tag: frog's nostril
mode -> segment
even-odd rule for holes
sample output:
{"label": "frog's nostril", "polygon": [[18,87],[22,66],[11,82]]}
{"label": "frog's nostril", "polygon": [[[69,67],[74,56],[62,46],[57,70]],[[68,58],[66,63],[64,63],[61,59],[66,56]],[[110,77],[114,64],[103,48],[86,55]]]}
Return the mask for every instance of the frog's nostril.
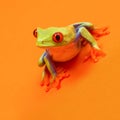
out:
{"label": "frog's nostril", "polygon": [[37,30],[36,28],[33,32],[34,37],[38,38],[37,37]]}

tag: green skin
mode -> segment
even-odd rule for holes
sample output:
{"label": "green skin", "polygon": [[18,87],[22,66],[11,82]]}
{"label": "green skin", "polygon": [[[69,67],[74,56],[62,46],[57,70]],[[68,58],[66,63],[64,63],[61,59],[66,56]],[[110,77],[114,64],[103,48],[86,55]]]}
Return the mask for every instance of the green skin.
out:
{"label": "green skin", "polygon": [[[36,29],[37,35],[37,40],[36,44],[38,47],[45,48],[45,51],[40,58],[38,62],[38,65],[41,66],[45,65],[45,68],[42,75],[42,79],[43,81],[47,73],[46,70],[47,69],[50,73],[52,77],[52,78],[50,81],[50,83],[53,83],[56,78],[57,74],[56,67],[55,69],[54,61],[60,62],[64,62],[69,60],[73,58],[80,52],[81,46],[81,40],[84,39],[90,44],[92,48],[97,50],[100,51],[100,49],[96,41],[89,31],[90,30],[94,29],[93,24],[89,22],[80,22],[82,23],[77,23],[69,25],[70,26],[62,27],[51,27],[46,29],[38,28]],[[53,39],[53,34],[57,32],[59,32],[63,34],[63,40],[60,42],[55,42]]]}

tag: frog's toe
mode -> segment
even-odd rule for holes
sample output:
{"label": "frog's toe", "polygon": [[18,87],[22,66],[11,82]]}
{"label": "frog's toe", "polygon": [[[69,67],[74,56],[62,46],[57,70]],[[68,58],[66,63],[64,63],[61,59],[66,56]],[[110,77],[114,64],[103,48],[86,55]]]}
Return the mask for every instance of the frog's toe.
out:
{"label": "frog's toe", "polygon": [[109,34],[110,33],[108,29],[108,27],[102,27],[104,28],[95,29],[92,31],[91,32],[92,34],[95,38],[97,40],[101,37]]}
{"label": "frog's toe", "polygon": [[56,86],[54,86],[58,89],[62,88],[61,87],[61,84],[62,80],[69,77],[70,75],[66,69],[62,68],[62,71],[59,73],[55,82],[56,82]]}
{"label": "frog's toe", "polygon": [[99,57],[104,57],[106,55],[100,48],[100,50],[93,48],[92,49],[90,52],[91,57],[94,62],[99,62],[97,61],[101,58]]}
{"label": "frog's toe", "polygon": [[49,92],[52,87],[51,86],[50,84],[48,87],[47,85],[45,92]]}
{"label": "frog's toe", "polygon": [[49,90],[53,88],[55,83],[55,80],[56,76],[55,78],[51,78],[46,85],[46,92],[47,92],[51,91]]}
{"label": "frog's toe", "polygon": [[61,81],[56,87],[57,90],[61,88]]}
{"label": "frog's toe", "polygon": [[101,36],[102,36],[106,35],[110,33],[108,30],[108,27],[105,27],[101,28],[101,30],[99,34]]}
{"label": "frog's toe", "polygon": [[40,84],[40,86],[44,86],[45,82],[43,81],[41,81]]}

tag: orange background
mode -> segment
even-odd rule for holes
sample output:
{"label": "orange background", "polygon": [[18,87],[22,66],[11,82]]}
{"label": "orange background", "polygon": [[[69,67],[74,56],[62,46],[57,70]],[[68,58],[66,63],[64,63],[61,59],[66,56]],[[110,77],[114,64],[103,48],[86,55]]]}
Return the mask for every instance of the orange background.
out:
{"label": "orange background", "polygon": [[[93,0],[49,0],[41,0],[27,1],[23,0],[15,1],[11,0],[7,1],[2,0],[0,6],[0,120],[120,120],[120,52],[120,18],[119,14],[120,10],[120,4],[119,0],[99,0],[101,1]],[[78,66],[70,70],[71,76],[69,79],[65,79],[62,83],[62,87],[59,91],[52,89],[49,93],[45,93],[43,88],[39,86],[41,76],[41,72],[43,68],[38,68],[37,63],[38,59],[42,52],[35,45],[35,39],[32,34],[34,28],[38,26],[45,28],[51,26],[63,26],[80,21],[89,21],[93,23],[98,27],[109,26],[111,34],[102,38],[101,42],[103,46],[103,50],[107,53],[107,56],[99,61],[98,63],[89,65],[88,62],[81,67],[77,61],[76,63]]]}

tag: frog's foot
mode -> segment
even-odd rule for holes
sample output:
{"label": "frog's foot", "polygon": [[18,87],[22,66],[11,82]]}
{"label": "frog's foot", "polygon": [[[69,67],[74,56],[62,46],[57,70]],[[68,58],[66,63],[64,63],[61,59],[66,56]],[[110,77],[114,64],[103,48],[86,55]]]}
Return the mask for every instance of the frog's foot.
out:
{"label": "frog's foot", "polygon": [[86,55],[83,60],[83,64],[84,63],[87,61],[91,58],[90,54],[88,55]]}
{"label": "frog's foot", "polygon": [[70,75],[67,70],[61,67],[58,67],[57,70],[58,75],[57,76],[55,86],[57,89],[60,89],[62,80],[69,77]]}
{"label": "frog's foot", "polygon": [[111,32],[108,31],[108,27],[102,27],[104,28],[95,29],[91,31],[91,33],[94,37],[97,41],[100,37],[110,34],[109,33]]}
{"label": "frog's foot", "polygon": [[100,49],[92,48],[90,52],[90,56],[94,62],[99,62],[97,61],[101,58],[99,57],[104,57],[106,54]]}
{"label": "frog's foot", "polygon": [[89,60],[90,59],[94,60],[92,61],[94,62],[98,62],[100,58],[105,56],[106,55],[101,49],[91,48],[90,52],[86,55],[85,56],[83,60],[83,62],[85,62]]}
{"label": "frog's foot", "polygon": [[65,69],[61,67],[57,67],[56,69],[57,73],[58,74],[54,77],[51,76],[49,83],[47,86],[46,91],[47,92],[52,88],[57,88],[58,90],[61,86],[61,81],[64,79],[69,77],[70,75]]}

